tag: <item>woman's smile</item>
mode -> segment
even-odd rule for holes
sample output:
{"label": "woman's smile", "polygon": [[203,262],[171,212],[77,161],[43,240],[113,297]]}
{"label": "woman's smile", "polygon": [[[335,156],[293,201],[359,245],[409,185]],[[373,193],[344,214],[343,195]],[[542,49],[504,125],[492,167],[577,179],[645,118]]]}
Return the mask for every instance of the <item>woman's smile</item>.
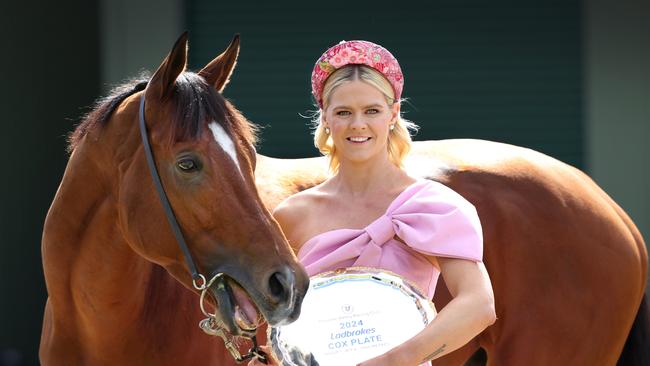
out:
{"label": "woman's smile", "polygon": [[346,140],[351,142],[354,144],[362,144],[371,140],[371,137],[363,136],[354,136],[346,138]]}

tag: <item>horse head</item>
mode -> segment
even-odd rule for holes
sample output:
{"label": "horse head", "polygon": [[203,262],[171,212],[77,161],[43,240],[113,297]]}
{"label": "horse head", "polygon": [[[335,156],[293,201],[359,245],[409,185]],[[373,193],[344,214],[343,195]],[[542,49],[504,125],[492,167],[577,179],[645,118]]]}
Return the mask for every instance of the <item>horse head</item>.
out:
{"label": "horse head", "polygon": [[[197,73],[186,72],[187,54],[187,37],[184,33],[150,79],[144,91],[134,94],[113,113],[112,119],[126,121],[137,127],[138,113],[133,106],[145,98],[144,121],[160,180],[198,270],[208,279],[223,273],[224,282],[209,289],[215,300],[219,315],[227,330],[236,335],[252,335],[261,314],[271,326],[296,320],[308,284],[308,279],[276,222],[264,206],[256,189],[254,173],[256,158],[254,128],[221,94],[235,66],[239,50],[239,36],[235,37],[227,49]],[[144,258],[165,268],[173,277],[192,290],[193,281],[191,271],[166,219],[147,166],[143,144],[134,150],[126,148],[119,164],[119,210],[120,224],[131,248]],[[131,128],[130,135],[138,131]]]}

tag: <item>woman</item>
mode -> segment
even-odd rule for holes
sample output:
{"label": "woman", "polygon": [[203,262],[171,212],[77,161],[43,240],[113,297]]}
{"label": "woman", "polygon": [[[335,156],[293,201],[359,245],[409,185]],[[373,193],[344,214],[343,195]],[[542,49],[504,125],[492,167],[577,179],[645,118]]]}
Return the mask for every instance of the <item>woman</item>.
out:
{"label": "woman", "polygon": [[494,300],[490,280],[482,261],[482,232],[476,211],[472,205],[452,190],[436,182],[412,178],[402,168],[402,161],[409,151],[411,141],[408,129],[414,125],[400,117],[400,98],[403,87],[403,77],[397,60],[383,47],[367,41],[350,41],[340,43],[326,51],[316,63],[312,76],[312,92],[320,107],[315,134],[315,144],[323,154],[329,156],[333,175],[321,184],[291,196],[277,207],[274,214],[310,276],[337,268],[355,266],[373,267],[394,272],[417,284],[432,298],[439,274],[443,276],[453,298],[426,328],[412,338],[381,355],[360,364],[364,366],[379,365],[417,365],[442,356],[462,346],[495,321]]}

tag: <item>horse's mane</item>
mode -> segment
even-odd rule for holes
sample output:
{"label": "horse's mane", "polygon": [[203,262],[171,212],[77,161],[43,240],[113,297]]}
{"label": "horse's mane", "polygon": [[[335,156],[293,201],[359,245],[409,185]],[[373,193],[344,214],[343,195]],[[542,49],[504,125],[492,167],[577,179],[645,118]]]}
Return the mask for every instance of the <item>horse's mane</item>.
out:
{"label": "horse's mane", "polygon": [[[213,120],[218,122],[230,133],[243,139],[245,143],[254,146],[257,140],[257,127],[244,118],[239,111],[211,86],[206,83],[203,78],[192,72],[183,72],[177,79],[170,100],[174,105],[174,112],[171,118],[175,127],[170,142],[174,142],[195,139],[200,135],[206,123]],[[84,136],[91,130],[105,126],[115,110],[126,98],[146,88],[149,79],[148,75],[144,74],[139,77],[130,80],[112,89],[108,96],[97,100],[92,110],[84,116],[82,121],[68,137],[68,151],[72,152],[78,145]]]}

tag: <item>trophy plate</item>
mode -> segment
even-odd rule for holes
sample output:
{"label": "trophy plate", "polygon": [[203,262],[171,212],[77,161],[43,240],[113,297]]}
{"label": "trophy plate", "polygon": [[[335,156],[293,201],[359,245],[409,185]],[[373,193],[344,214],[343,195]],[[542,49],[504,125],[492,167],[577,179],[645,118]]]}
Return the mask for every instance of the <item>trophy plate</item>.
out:
{"label": "trophy plate", "polygon": [[285,366],[314,365],[328,366],[333,365],[340,366],[353,365],[379,355],[404,342],[422,330],[437,315],[434,306],[417,287],[394,273],[369,268],[351,267],[313,276],[310,280],[310,286],[304,298],[300,318],[292,324],[268,329],[269,342],[277,359]]}

